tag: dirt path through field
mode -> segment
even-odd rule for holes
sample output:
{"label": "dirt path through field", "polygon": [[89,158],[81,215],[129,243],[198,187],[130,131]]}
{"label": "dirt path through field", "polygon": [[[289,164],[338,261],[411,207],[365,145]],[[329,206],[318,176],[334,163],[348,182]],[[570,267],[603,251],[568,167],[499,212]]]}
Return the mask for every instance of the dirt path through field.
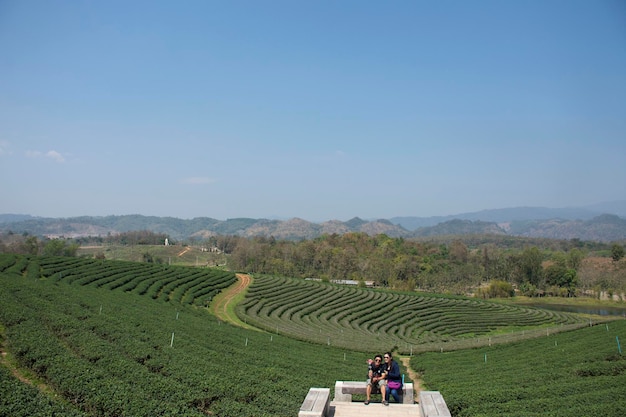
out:
{"label": "dirt path through field", "polygon": [[186,247],[180,252],[179,252],[177,256],[180,257],[192,249],[190,247]]}
{"label": "dirt path through field", "polygon": [[211,312],[221,320],[240,327],[257,330],[259,330],[240,320],[234,312],[235,303],[238,296],[242,295],[250,284],[253,278],[246,274],[236,274],[238,282],[220,293],[213,300],[210,307]]}
{"label": "dirt path through field", "polygon": [[422,390],[421,385],[421,380],[418,374],[410,368],[410,357],[396,355],[400,360],[406,369],[409,375],[409,377],[413,383],[414,391],[414,401],[418,402],[419,398],[419,392]]}
{"label": "dirt path through field", "polygon": [[32,373],[27,370],[20,369],[15,360],[9,359],[9,354],[5,349],[6,347],[0,342],[0,366],[4,366],[9,369],[14,376],[15,377],[22,382],[30,385],[35,387],[45,394],[50,396],[54,394],[53,390],[46,384],[44,382],[36,380],[36,378],[27,375]]}

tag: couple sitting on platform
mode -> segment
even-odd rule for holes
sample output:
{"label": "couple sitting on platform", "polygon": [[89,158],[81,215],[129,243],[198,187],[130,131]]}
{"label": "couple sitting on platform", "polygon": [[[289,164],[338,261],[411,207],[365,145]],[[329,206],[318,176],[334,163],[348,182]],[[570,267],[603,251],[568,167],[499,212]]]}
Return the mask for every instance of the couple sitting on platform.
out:
{"label": "couple sitting on platform", "polygon": [[396,402],[400,402],[400,395],[402,395],[402,377],[400,373],[400,369],[398,363],[394,361],[390,352],[386,352],[384,356],[376,355],[373,361],[368,359],[368,374],[365,405],[369,405],[371,394],[376,394],[380,391],[382,398],[382,402],[385,406],[389,405],[388,399],[390,394]]}

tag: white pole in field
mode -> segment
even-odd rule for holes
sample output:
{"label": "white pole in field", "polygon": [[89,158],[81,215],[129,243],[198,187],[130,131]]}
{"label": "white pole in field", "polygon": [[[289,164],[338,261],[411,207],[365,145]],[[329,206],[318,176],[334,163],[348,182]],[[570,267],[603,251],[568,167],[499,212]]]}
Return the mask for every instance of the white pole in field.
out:
{"label": "white pole in field", "polygon": [[245,345],[247,348],[248,344],[248,338],[246,338],[245,341]]}
{"label": "white pole in field", "polygon": [[487,355],[485,352],[484,357],[484,361],[486,364],[487,360]]}
{"label": "white pole in field", "polygon": [[346,359],[346,353],[344,353],[344,362]]}
{"label": "white pole in field", "polygon": [[174,332],[172,332],[171,341],[170,347],[173,347],[174,336]]}
{"label": "white pole in field", "polygon": [[179,312],[177,310],[176,316],[176,320],[178,320],[179,316]]}

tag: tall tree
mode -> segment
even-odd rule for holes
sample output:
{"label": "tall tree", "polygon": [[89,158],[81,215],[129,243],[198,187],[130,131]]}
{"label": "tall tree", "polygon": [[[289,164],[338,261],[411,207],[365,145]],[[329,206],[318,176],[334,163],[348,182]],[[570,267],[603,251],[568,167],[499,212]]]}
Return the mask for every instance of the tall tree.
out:
{"label": "tall tree", "polygon": [[575,270],[579,270],[580,267],[585,256],[583,252],[579,249],[577,248],[573,248],[568,252],[567,259],[567,266]]}
{"label": "tall tree", "polygon": [[538,248],[533,246],[524,250],[520,258],[520,266],[523,279],[528,282],[537,287],[539,287],[542,282],[542,265],[543,257]]}
{"label": "tall tree", "polygon": [[624,256],[625,251],[623,246],[619,244],[616,243],[612,245],[611,252],[611,256],[613,260],[613,261],[617,262],[621,260]]}
{"label": "tall tree", "polygon": [[450,245],[449,252],[450,259],[458,262],[463,263],[467,262],[468,258],[468,249],[466,245],[462,241],[458,239],[453,241]]}

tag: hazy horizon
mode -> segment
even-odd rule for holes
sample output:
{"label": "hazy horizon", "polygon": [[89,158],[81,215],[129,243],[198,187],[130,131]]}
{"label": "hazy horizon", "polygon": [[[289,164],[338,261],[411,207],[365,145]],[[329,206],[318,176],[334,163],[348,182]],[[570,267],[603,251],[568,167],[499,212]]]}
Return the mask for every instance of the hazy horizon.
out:
{"label": "hazy horizon", "polygon": [[[626,216],[626,200],[616,200],[592,204],[592,205],[576,207],[551,207],[529,206],[507,207],[485,209],[473,212],[454,213],[447,215],[419,216],[410,215],[404,216],[392,216],[384,218],[379,217],[375,218],[363,218],[359,216],[354,216],[347,218],[308,219],[297,216],[290,216],[282,217],[278,216],[258,217],[247,217],[247,218],[285,221],[299,218],[306,221],[316,223],[321,223],[331,221],[338,221],[345,222],[355,218],[359,218],[365,221],[388,220],[400,218],[425,218],[450,217],[477,214],[484,212],[515,210],[574,210],[586,210],[600,214],[615,214],[621,217]],[[53,219],[57,218],[62,219],[80,217],[105,217],[114,216],[119,217],[128,215],[131,216],[143,216],[148,217],[153,216],[140,213],[129,213],[123,214],[111,213],[104,215],[53,216],[39,216],[26,213],[0,213],[0,216],[29,216],[35,218],[48,218]],[[182,220],[192,220],[195,218],[212,218],[211,216],[198,216],[191,218],[172,216],[154,216],[157,217],[170,217]],[[213,218],[214,220],[224,221],[243,217],[237,217],[230,216],[223,218]],[[599,209],[599,207],[606,207],[608,206],[614,206],[614,210]]]}

